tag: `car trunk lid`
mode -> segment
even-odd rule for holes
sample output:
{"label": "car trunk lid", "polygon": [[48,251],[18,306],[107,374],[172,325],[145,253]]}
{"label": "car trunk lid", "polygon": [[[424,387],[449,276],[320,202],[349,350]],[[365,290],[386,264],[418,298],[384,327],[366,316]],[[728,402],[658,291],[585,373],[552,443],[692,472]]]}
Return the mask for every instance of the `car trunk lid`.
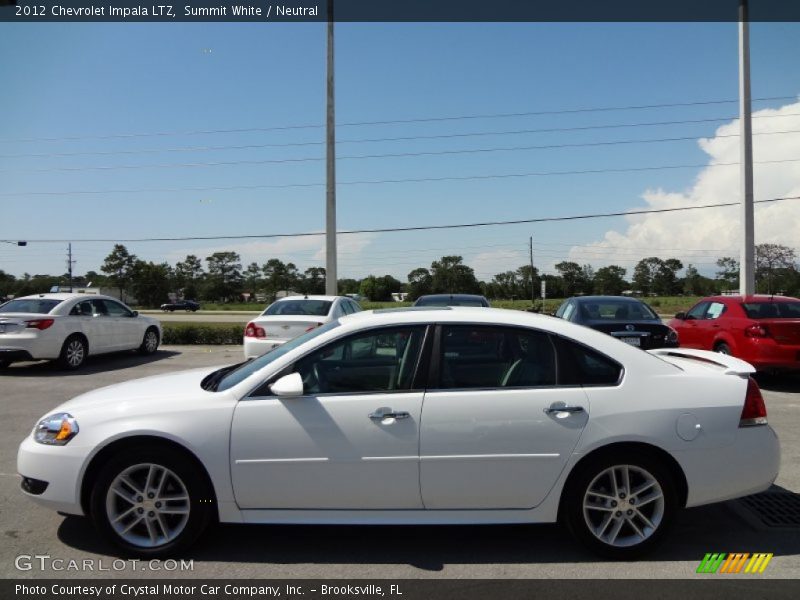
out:
{"label": "car trunk lid", "polygon": [[[37,313],[0,313],[0,335],[18,333],[24,330],[30,326],[40,329],[47,328],[43,325],[51,326],[56,316]],[[46,324],[49,320],[49,325]]]}
{"label": "car trunk lid", "polygon": [[648,350],[648,352],[682,369],[709,368],[725,374],[736,375],[742,377],[748,376],[756,371],[752,365],[735,357],[721,353],[685,348],[661,348]]}
{"label": "car trunk lid", "polygon": [[288,340],[292,339],[324,323],[324,317],[306,316],[289,316],[261,317],[253,320],[251,323],[263,329],[265,338],[269,339]]}

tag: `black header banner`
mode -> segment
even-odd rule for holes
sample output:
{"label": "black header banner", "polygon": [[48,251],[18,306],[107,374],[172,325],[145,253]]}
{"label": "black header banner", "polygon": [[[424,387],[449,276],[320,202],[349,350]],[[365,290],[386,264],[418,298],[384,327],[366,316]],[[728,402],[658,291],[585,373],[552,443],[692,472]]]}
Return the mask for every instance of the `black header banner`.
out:
{"label": "black header banner", "polygon": [[[0,21],[9,22],[323,22],[328,20],[331,4],[333,21],[341,22],[735,22],[740,20],[740,0],[287,0],[280,2],[265,0],[246,0],[240,3],[208,0],[185,0],[176,4],[140,0],[0,0]],[[747,0],[750,22],[800,22],[800,0]]]}

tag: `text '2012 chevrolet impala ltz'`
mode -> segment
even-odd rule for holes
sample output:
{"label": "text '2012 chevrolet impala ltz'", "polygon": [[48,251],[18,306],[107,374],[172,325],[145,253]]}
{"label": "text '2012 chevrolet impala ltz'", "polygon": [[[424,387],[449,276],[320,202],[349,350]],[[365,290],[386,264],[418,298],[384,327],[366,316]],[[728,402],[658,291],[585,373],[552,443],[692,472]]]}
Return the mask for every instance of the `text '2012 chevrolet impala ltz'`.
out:
{"label": "text '2012 chevrolet impala ltz'", "polygon": [[27,496],[64,514],[89,514],[99,530],[125,551],[148,557],[175,554],[193,542],[210,523],[395,524],[545,523],[563,520],[578,539],[598,553],[617,558],[637,557],[662,539],[677,510],[763,491],[776,479],[779,466],[779,443],[766,418],[766,409],[749,364],[729,356],[696,350],[661,349],[644,352],[599,332],[555,318],[507,310],[461,308],[407,309],[359,313],[332,321],[243,364],[215,369],[204,368],[128,382],[84,394],[58,407],[40,421],[19,449],[18,466]]}

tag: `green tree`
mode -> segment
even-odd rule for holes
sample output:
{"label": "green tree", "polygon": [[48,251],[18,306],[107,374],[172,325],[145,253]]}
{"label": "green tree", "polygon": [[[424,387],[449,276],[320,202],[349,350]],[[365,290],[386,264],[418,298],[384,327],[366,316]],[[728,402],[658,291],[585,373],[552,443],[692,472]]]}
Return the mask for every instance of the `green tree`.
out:
{"label": "green tree", "polygon": [[766,243],[755,246],[755,277],[759,288],[769,294],[779,291],[784,291],[787,286],[783,280],[791,278],[791,272],[795,270],[795,250],[789,247],[777,244]]}
{"label": "green tree", "polygon": [[252,262],[247,267],[244,274],[247,290],[251,295],[255,295],[258,291],[261,281],[261,268],[256,262]]}
{"label": "green tree", "polygon": [[661,262],[659,267],[654,276],[652,284],[653,291],[660,295],[667,296],[677,294],[680,290],[677,274],[679,270],[683,269],[683,264],[677,259],[671,258]]}
{"label": "green tree", "polygon": [[717,260],[716,264],[719,269],[716,273],[718,279],[727,290],[736,289],[739,287],[739,273],[740,269],[738,260],[732,257],[722,257]]}
{"label": "green tree", "polygon": [[639,261],[635,266],[632,281],[634,290],[643,294],[648,294],[655,291],[654,284],[656,278],[665,263],[659,257],[649,257]]}
{"label": "green tree", "polygon": [[166,263],[158,264],[137,260],[131,271],[131,283],[130,288],[139,305],[150,307],[157,307],[168,300],[168,295],[171,289],[172,268]]}
{"label": "green tree", "polygon": [[239,294],[243,278],[241,270],[242,268],[239,254],[231,251],[217,252],[206,258],[208,269],[207,296],[209,299],[226,301],[231,299]]}
{"label": "green tree", "polygon": [[310,267],[304,271],[302,281],[302,287],[301,291],[307,294],[325,294],[326,276],[326,272],[325,268],[319,267]]}
{"label": "green tree", "polygon": [[432,262],[430,271],[431,275],[432,293],[479,293],[480,287],[472,269],[464,264],[462,256],[443,256],[440,260]]}
{"label": "green tree", "polygon": [[299,274],[296,267],[293,263],[283,263],[280,259],[272,258],[265,263],[262,268],[265,280],[265,287],[269,295],[274,298],[278,291],[296,291],[299,281]]}
{"label": "green tree", "polygon": [[104,273],[108,274],[110,282],[119,290],[120,299],[124,301],[124,294],[131,284],[131,276],[138,257],[134,255],[130,254],[125,246],[121,244],[115,244],[111,253],[106,257],[101,269]]}
{"label": "green tree", "polygon": [[573,296],[575,293],[583,291],[585,283],[585,273],[583,268],[577,263],[569,261],[563,261],[555,265],[555,269],[559,272],[562,281],[563,289],[563,293],[565,297]]}
{"label": "green tree", "polygon": [[347,279],[338,279],[338,289],[341,294],[355,294],[359,293],[359,288],[360,282],[355,279],[345,278]]}
{"label": "green tree", "polygon": [[378,277],[371,275],[362,280],[360,284],[359,293],[371,301],[392,301],[391,293],[400,291],[401,282],[393,277],[389,275]]}
{"label": "green tree", "polygon": [[593,289],[594,293],[602,295],[620,295],[627,287],[627,282],[625,281],[626,269],[620,266],[614,265],[609,265],[598,269],[593,278]]}
{"label": "green tree", "polygon": [[432,293],[432,276],[428,269],[424,268],[417,268],[410,272],[407,277],[408,281],[408,300],[413,301],[422,296]]}

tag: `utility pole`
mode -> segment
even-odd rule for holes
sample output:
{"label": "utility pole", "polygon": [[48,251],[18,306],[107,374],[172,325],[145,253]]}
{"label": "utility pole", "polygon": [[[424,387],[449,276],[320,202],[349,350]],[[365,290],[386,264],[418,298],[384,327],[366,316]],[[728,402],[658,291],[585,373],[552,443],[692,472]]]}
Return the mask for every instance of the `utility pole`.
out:
{"label": "utility pole", "polygon": [[742,235],[740,255],[740,273],[739,282],[740,294],[745,295],[755,294],[754,217],[753,174],[750,74],[748,4],[747,0],[739,0],[739,91],[740,113],[740,139],[741,203],[741,229]]}
{"label": "utility pole", "polygon": [[328,0],[327,45],[327,105],[326,128],[326,295],[338,295],[337,276],[336,201],[335,150],[334,57],[334,0]]}
{"label": "utility pole", "polygon": [[530,235],[529,242],[530,256],[530,260],[531,294],[532,308],[535,307],[535,295],[534,272],[533,245],[533,239]]}
{"label": "utility pole", "polygon": [[68,256],[67,261],[69,284],[69,292],[72,293],[73,291],[73,265],[76,261],[75,262],[72,258],[71,242],[68,245]]}

